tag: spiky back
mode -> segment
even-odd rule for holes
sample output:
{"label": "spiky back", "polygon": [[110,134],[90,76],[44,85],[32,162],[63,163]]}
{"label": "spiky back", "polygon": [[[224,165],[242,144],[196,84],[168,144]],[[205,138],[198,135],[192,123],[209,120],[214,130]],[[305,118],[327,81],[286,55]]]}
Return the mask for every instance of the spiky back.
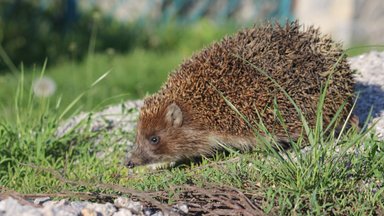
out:
{"label": "spiky back", "polygon": [[270,24],[241,31],[234,36],[225,38],[219,42],[213,44],[184,62],[177,70],[170,75],[166,83],[158,93],[146,99],[143,111],[145,113],[152,113],[164,104],[174,101],[189,111],[189,120],[208,130],[220,132],[224,134],[241,135],[250,134],[252,131],[246,122],[242,120],[226,102],[223,96],[235,106],[251,122],[259,122],[257,111],[270,132],[277,133],[285,133],[280,123],[276,117],[276,107],[278,108],[290,132],[295,133],[300,131],[302,122],[298,118],[295,108],[276,84],[264,74],[254,67],[261,69],[273,79],[290,95],[300,108],[311,125],[315,123],[316,111],[321,90],[325,85],[328,75],[332,72],[332,80],[329,85],[324,105],[324,118],[329,121],[346,100],[347,104],[343,110],[342,116],[346,115],[350,108],[353,94],[353,84],[352,73],[347,63],[340,44],[334,42],[327,36],[321,35],[314,27],[304,28],[295,21],[284,26]]}

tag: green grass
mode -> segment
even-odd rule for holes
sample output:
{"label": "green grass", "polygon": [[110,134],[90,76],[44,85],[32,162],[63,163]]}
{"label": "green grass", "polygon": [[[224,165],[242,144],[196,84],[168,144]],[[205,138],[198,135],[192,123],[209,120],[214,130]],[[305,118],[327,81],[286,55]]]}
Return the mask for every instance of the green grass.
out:
{"label": "green grass", "polygon": [[371,51],[375,51],[382,52],[384,50],[384,46],[379,44],[377,45],[369,45],[361,44],[363,45],[355,44],[346,50],[346,52],[348,55],[349,56],[355,56],[363,54]]}
{"label": "green grass", "polygon": [[[166,79],[168,73],[177,67],[184,58],[192,53],[171,52],[167,53],[160,58],[159,53],[143,50],[136,50],[129,54],[112,56],[97,54],[91,58],[92,63],[83,62],[81,63],[65,63],[46,70],[45,75],[50,77],[57,83],[57,91],[54,96],[50,98],[52,105],[60,99],[63,106],[59,106],[59,110],[69,104],[79,95],[86,91],[87,92],[82,99],[80,106],[76,107],[82,110],[91,110],[98,109],[103,106],[129,99],[140,98],[144,96],[148,93],[152,93],[156,91]],[[20,76],[16,76],[10,74],[0,77],[0,83],[2,87],[0,91],[0,109],[6,118],[11,118],[15,115],[12,105],[16,96],[15,88],[20,80]],[[26,71],[24,77],[24,81],[27,88],[22,91],[27,94],[34,79],[38,78],[41,68],[34,71]],[[88,89],[94,81],[108,71],[110,71],[106,78],[96,86],[97,88]],[[83,73],[89,69],[90,74]]]}
{"label": "green grass", "polygon": [[[44,74],[53,78],[58,86],[56,94],[47,100],[35,97],[31,91],[31,82],[43,72],[40,66],[35,69],[25,69],[25,73],[16,76],[10,74],[0,77],[0,138],[0,190],[8,189],[23,193],[49,193],[90,192],[120,195],[124,191],[119,186],[129,190],[146,191],[168,190],[174,186],[193,183],[198,186],[214,185],[234,187],[246,194],[259,200],[263,210],[267,213],[276,214],[359,215],[374,214],[384,209],[384,190],[382,185],[384,177],[384,144],[370,131],[359,132],[352,130],[348,131],[341,137],[331,135],[327,136],[321,128],[321,105],[318,111],[318,123],[316,128],[306,128],[305,134],[311,136],[308,153],[300,152],[300,141],[288,152],[276,152],[268,143],[251,153],[242,154],[232,151],[229,156],[217,155],[212,158],[206,159],[200,164],[129,175],[129,170],[121,164],[125,156],[125,147],[115,143],[109,143],[113,135],[105,131],[79,133],[75,131],[70,132],[61,137],[55,135],[64,113],[64,118],[68,118],[83,110],[96,111],[107,105],[133,98],[139,98],[158,89],[168,73],[179,65],[182,60],[211,40],[219,37],[221,30],[215,33],[209,32],[201,36],[204,40],[197,44],[194,39],[197,34],[189,33],[183,36],[186,41],[192,42],[177,49],[164,53],[153,50],[138,49],[125,55],[94,54],[83,63],[65,62],[45,70]],[[93,140],[95,136],[105,137],[96,146]],[[100,151],[109,152],[102,159],[96,156]],[[124,136],[133,141],[133,132]],[[98,84],[91,85],[98,79]]]}
{"label": "green grass", "polygon": [[[139,46],[132,51],[126,54],[115,53],[112,51],[107,51],[103,53],[93,53],[90,48],[90,55],[83,62],[71,61],[60,62],[54,65],[50,65],[49,58],[47,60],[47,68],[43,74],[50,77],[57,83],[57,92],[49,99],[53,108],[59,99],[62,102],[58,109],[61,111],[76,99],[76,97],[86,92],[79,103],[76,108],[83,111],[96,110],[103,106],[131,99],[143,98],[147,94],[157,91],[161,85],[166,79],[168,74],[175,69],[185,59],[192,55],[192,53],[234,31],[235,26],[231,24],[217,26],[206,21],[202,21],[195,25],[189,26],[179,26],[171,24],[150,30],[145,35],[150,35],[151,47]],[[20,74],[8,73],[0,77],[0,117],[12,122],[16,114],[14,108],[14,101],[16,97],[16,88],[20,80]],[[39,77],[41,73],[44,61],[44,60],[32,68],[24,69],[24,94],[28,94],[33,80]],[[89,89],[90,85],[101,76],[110,71],[108,76],[94,88]],[[27,104],[25,100],[23,104]]]}

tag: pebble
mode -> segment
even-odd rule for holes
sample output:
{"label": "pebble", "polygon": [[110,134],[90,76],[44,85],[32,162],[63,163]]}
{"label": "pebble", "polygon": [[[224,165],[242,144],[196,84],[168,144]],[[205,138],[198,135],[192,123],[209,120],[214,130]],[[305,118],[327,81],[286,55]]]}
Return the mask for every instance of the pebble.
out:
{"label": "pebble", "polygon": [[164,214],[160,211],[156,211],[155,213],[150,216],[163,216]]}
{"label": "pebble", "polygon": [[133,215],[131,211],[127,209],[123,208],[121,209],[119,209],[119,211],[113,214],[115,215],[112,216],[131,216]]}
{"label": "pebble", "polygon": [[84,208],[86,209],[90,209],[95,211],[96,215],[111,216],[117,211],[114,205],[110,203],[101,204],[97,203],[90,203]]}
{"label": "pebble", "polygon": [[154,215],[158,216],[156,215],[158,211],[158,210],[154,208],[144,208],[143,211],[144,215],[147,216],[156,216]]}
{"label": "pebble", "polygon": [[34,200],[34,204],[39,205],[41,205],[48,201],[52,200],[51,199],[50,197],[40,197],[42,198],[37,198]]}
{"label": "pebble", "polygon": [[189,211],[187,204],[184,203],[180,203],[176,205],[173,207],[177,210],[180,210],[182,213],[187,214]]}
{"label": "pebble", "polygon": [[125,208],[131,211],[136,214],[139,214],[137,213],[142,212],[143,208],[142,204],[140,202],[136,202],[124,197],[118,197],[118,198],[114,200],[114,205],[119,208]]}

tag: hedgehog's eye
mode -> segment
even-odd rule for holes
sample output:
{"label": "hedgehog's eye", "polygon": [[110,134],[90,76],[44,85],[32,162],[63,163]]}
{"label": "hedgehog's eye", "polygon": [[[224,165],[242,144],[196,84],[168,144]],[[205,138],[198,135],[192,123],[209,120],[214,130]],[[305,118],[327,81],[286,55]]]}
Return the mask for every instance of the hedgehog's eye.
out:
{"label": "hedgehog's eye", "polygon": [[149,140],[151,144],[155,145],[159,143],[160,139],[160,137],[158,136],[151,136]]}

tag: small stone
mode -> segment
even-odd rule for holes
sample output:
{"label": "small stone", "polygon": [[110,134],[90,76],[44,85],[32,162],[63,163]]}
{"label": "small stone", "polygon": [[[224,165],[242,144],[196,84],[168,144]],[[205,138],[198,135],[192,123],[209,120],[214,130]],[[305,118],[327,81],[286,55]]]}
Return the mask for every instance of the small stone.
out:
{"label": "small stone", "polygon": [[114,216],[132,216],[132,212],[129,210],[124,208],[120,208],[122,209],[118,209],[120,210],[112,215]]}
{"label": "small stone", "polygon": [[74,206],[72,201],[70,204],[67,200],[63,199],[64,200],[56,201],[48,201],[44,203],[43,204],[44,208],[42,210],[44,216],[76,216],[80,214],[83,207],[81,206]]}
{"label": "small stone", "polygon": [[50,197],[40,197],[42,198],[37,198],[34,200],[34,204],[39,205],[41,205],[48,201],[52,200],[51,199]]}
{"label": "small stone", "polygon": [[189,212],[188,206],[184,203],[180,203],[176,205],[175,204],[174,208],[181,211],[182,212],[186,214]]}
{"label": "small stone", "polygon": [[12,216],[16,215],[29,216],[40,216],[44,215],[38,210],[40,209],[31,206],[25,205],[21,205],[18,201],[11,197],[8,198],[0,201],[0,210],[1,216]]}
{"label": "small stone", "polygon": [[118,198],[114,200],[114,205],[118,208],[125,208],[131,210],[134,214],[138,214],[142,212],[143,208],[143,206],[140,202],[136,202],[124,197],[118,197]]}
{"label": "small stone", "polygon": [[128,208],[128,205],[130,201],[130,199],[123,197],[119,197],[114,200],[114,205],[118,208]]}
{"label": "small stone", "polygon": [[110,203],[101,204],[97,203],[88,203],[90,204],[86,205],[86,208],[91,209],[92,209],[98,213],[99,213],[104,216],[111,216],[116,212],[116,208]]}
{"label": "small stone", "polygon": [[160,211],[158,211],[153,214],[150,216],[164,216],[164,214]]}
{"label": "small stone", "polygon": [[157,209],[153,208],[145,208],[143,211],[145,216],[163,216],[163,213]]}

